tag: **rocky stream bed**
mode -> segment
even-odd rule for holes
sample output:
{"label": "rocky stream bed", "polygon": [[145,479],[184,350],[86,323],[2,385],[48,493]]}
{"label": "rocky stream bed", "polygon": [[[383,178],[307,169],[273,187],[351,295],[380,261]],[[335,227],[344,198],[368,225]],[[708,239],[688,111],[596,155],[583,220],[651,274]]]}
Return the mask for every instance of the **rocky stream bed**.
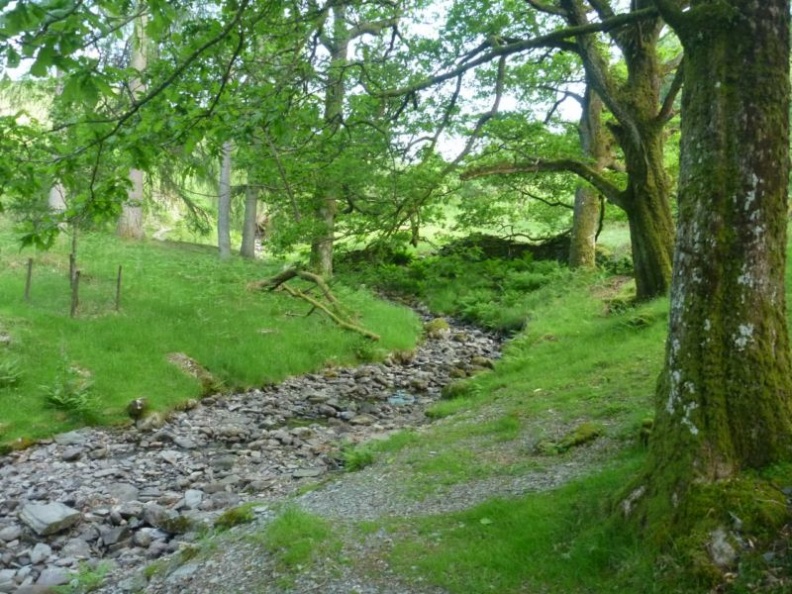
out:
{"label": "rocky stream bed", "polygon": [[264,502],[282,499],[340,467],[339,444],[359,442],[426,421],[424,409],[440,397],[441,389],[456,378],[465,377],[485,367],[499,356],[500,340],[477,329],[459,326],[431,333],[414,354],[394,353],[386,362],[293,377],[280,384],[239,394],[208,397],[157,422],[155,418],[126,429],[84,428],[0,457],[0,593],[43,593],[73,580],[80,568],[92,568],[107,560],[112,568],[108,580],[114,592],[141,591],[141,569],[154,560],[175,553],[197,537],[202,527],[212,526],[223,512],[249,501]]}

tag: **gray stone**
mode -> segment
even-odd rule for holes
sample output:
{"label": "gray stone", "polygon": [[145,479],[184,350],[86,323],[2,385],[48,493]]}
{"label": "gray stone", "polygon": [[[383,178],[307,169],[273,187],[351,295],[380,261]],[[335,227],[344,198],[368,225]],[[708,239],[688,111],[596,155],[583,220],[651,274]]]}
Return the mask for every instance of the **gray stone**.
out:
{"label": "gray stone", "polygon": [[164,527],[170,524],[174,519],[178,517],[178,513],[168,509],[154,502],[148,502],[143,507],[142,518],[144,522],[153,527],[168,530]]}
{"label": "gray stone", "polygon": [[190,509],[194,509],[198,507],[201,503],[205,494],[202,491],[194,489],[188,489],[184,495],[184,504],[186,508]]}
{"label": "gray stone", "polygon": [[88,436],[80,430],[55,435],[54,441],[60,445],[85,445],[88,440]]}
{"label": "gray stone", "polygon": [[80,512],[58,502],[53,502],[45,505],[31,504],[25,505],[19,515],[20,520],[40,535],[51,535],[66,529],[74,525],[80,520],[81,516]]}
{"label": "gray stone", "polygon": [[78,460],[81,456],[84,450],[82,446],[71,446],[66,448],[63,452],[61,456],[62,460],[69,462]]}
{"label": "gray stone", "polygon": [[46,561],[52,553],[52,550],[50,546],[44,543],[38,542],[33,548],[30,553],[31,563],[35,565],[39,564]]}
{"label": "gray stone", "polygon": [[19,538],[22,532],[21,528],[17,525],[12,525],[4,528],[0,530],[0,541],[9,542],[13,541]]}
{"label": "gray stone", "polygon": [[189,450],[198,448],[198,444],[190,438],[182,436],[178,436],[173,439],[175,445],[179,446],[180,448]]}
{"label": "gray stone", "polygon": [[13,580],[17,572],[13,569],[4,569],[0,571],[0,592],[5,594],[13,592],[17,587],[17,583]]}
{"label": "gray stone", "polygon": [[36,585],[51,586],[56,586],[66,584],[70,581],[71,573],[62,568],[54,567],[48,567],[42,571],[35,583]]}
{"label": "gray stone", "polygon": [[170,583],[174,583],[185,580],[193,576],[199,569],[199,565],[194,563],[189,563],[179,567],[172,572],[167,579],[166,582]]}
{"label": "gray stone", "polygon": [[292,473],[292,477],[296,479],[318,477],[324,473],[324,468],[302,468],[296,470]]}
{"label": "gray stone", "polygon": [[65,556],[72,557],[79,559],[86,559],[91,557],[91,548],[89,543],[80,538],[69,539],[61,549],[60,554]]}
{"label": "gray stone", "polygon": [[212,467],[218,470],[229,470],[233,467],[236,462],[236,456],[232,455],[225,455],[223,456],[218,456],[212,459],[211,463]]}
{"label": "gray stone", "polygon": [[131,484],[125,483],[113,483],[107,486],[107,490],[111,497],[121,503],[134,501],[138,499],[139,495],[139,489]]}

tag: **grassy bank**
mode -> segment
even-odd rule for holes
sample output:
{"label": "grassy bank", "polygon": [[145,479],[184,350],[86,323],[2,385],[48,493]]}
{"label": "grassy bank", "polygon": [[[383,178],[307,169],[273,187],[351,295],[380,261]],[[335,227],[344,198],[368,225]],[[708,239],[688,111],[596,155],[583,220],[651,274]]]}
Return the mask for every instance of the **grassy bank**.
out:
{"label": "grassy bank", "polygon": [[[124,420],[126,404],[133,398],[147,396],[154,409],[166,409],[213,389],[239,389],[278,381],[287,376],[321,368],[325,364],[346,365],[380,356],[388,350],[413,348],[420,326],[412,311],[379,301],[368,292],[338,285],[333,288],[344,304],[360,314],[360,323],[382,336],[377,344],[336,326],[319,312],[307,316],[311,306],[283,294],[248,290],[247,284],[278,273],[281,265],[235,259],[220,263],[213,248],[188,244],[151,242],[127,243],[102,234],[80,236],[77,263],[81,276],[77,317],[70,318],[71,298],[67,236],[51,252],[20,251],[12,235],[0,233],[0,389],[0,442],[45,436],[86,422],[111,423]],[[209,372],[213,379],[209,386],[169,360],[174,353],[183,353]],[[24,299],[28,259],[34,262],[29,302]],[[118,266],[122,267],[120,310],[115,309]]]}

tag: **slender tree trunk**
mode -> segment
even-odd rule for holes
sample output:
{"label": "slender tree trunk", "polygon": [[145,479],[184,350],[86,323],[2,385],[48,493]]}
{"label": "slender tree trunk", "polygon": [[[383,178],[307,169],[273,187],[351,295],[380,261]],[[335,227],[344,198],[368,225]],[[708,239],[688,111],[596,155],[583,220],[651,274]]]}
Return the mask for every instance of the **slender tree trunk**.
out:
{"label": "slender tree trunk", "polygon": [[[596,236],[600,215],[600,201],[598,192],[587,185],[581,185],[576,189],[569,259],[570,268],[595,268]],[[594,159],[593,169],[598,172],[602,171],[610,157],[605,135],[606,135],[601,119],[603,105],[601,99],[587,86],[584,98],[579,129],[581,144],[584,154]]]}
{"label": "slender tree trunk", "polygon": [[243,228],[242,241],[240,249],[240,256],[254,260],[256,256],[255,244],[257,229],[258,190],[249,183],[245,191],[245,204]]}
{"label": "slender tree trunk", "polygon": [[681,515],[690,486],[732,477],[743,469],[758,468],[789,457],[792,440],[792,386],[784,282],[786,245],[787,188],[789,169],[789,0],[700,0],[688,13],[675,10],[672,2],[658,2],[686,48],[679,189],[679,222],[671,296],[671,309],[665,367],[658,385],[655,427],[650,447],[650,494],[658,507]]}
{"label": "slender tree trunk", "polygon": [[[144,223],[143,208],[145,175],[142,170],[131,168],[129,174],[131,185],[127,199],[122,205],[122,212],[117,224],[117,234],[121,237],[140,240],[144,237]],[[135,23],[132,44],[131,67],[140,74],[147,68],[147,47],[145,32],[146,19],[141,15]],[[134,78],[130,83],[130,91],[135,99],[145,91],[145,87],[140,78]]]}
{"label": "slender tree trunk", "polygon": [[231,191],[232,153],[232,144],[229,140],[223,143],[221,157],[221,166],[219,183],[218,202],[217,229],[219,254],[222,259],[230,258],[231,254],[230,225]]}

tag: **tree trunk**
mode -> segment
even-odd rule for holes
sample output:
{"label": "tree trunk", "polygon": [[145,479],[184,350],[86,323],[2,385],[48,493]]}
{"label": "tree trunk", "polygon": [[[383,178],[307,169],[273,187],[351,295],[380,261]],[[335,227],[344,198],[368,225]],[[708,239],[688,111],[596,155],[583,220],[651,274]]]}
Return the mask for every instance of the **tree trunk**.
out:
{"label": "tree trunk", "polygon": [[225,259],[230,258],[231,254],[230,225],[231,192],[232,148],[231,141],[227,141],[223,143],[221,155],[221,166],[219,183],[217,225],[218,245],[220,258]]}
{"label": "tree trunk", "polygon": [[50,188],[48,195],[48,205],[51,212],[59,214],[65,211],[67,207],[66,198],[66,190],[62,183],[58,182],[54,182]]}
{"label": "tree trunk", "polygon": [[758,468],[789,457],[792,440],[792,386],[784,282],[786,246],[787,187],[789,170],[789,1],[700,0],[688,12],[677,11],[669,1],[657,2],[686,47],[679,188],[679,221],[671,294],[671,308],[665,367],[658,385],[655,423],[650,452],[650,493],[656,506],[680,514],[690,487],[734,476],[743,469]]}
{"label": "tree trunk", "polygon": [[593,269],[596,264],[596,235],[599,224],[600,206],[600,201],[598,193],[590,187],[580,185],[575,191],[575,199],[569,258],[569,267],[574,268],[582,268]]}
{"label": "tree trunk", "polygon": [[[127,199],[122,205],[122,212],[117,225],[117,234],[121,237],[138,240],[144,238],[143,213],[144,188],[145,176],[142,170],[132,168],[129,173],[129,177],[131,184]],[[145,16],[141,15],[135,22],[133,35],[131,61],[130,66],[139,73],[143,72],[147,66],[145,27],[146,23]],[[134,100],[145,91],[145,87],[140,78],[134,78],[130,83],[130,90]]]}
{"label": "tree trunk", "polygon": [[258,192],[256,188],[249,184],[246,188],[245,195],[245,204],[243,228],[242,241],[240,248],[240,255],[245,258],[256,259],[256,254],[255,243],[257,231],[257,220]]}
{"label": "tree trunk", "polygon": [[[569,261],[570,268],[595,268],[596,237],[600,216],[600,201],[598,193],[587,185],[581,185],[576,189]],[[581,147],[585,155],[594,159],[593,168],[597,173],[602,171],[610,157],[610,152],[606,138],[606,133],[601,120],[603,105],[601,99],[587,86],[584,97],[579,128]]]}
{"label": "tree trunk", "polygon": [[[330,53],[330,64],[328,68],[323,120],[323,139],[325,143],[324,152],[329,156],[324,165],[330,166],[333,160],[331,143],[342,124],[345,89],[345,72],[347,67],[350,34],[346,20],[346,9],[343,4],[333,5],[333,38],[325,43]],[[310,264],[312,270],[325,277],[331,276],[333,271],[333,248],[338,195],[341,181],[326,173],[319,173],[325,177],[318,181],[315,193],[314,212],[316,231],[312,241]]]}
{"label": "tree trunk", "polygon": [[[629,221],[638,299],[643,300],[666,295],[670,284],[674,236],[674,228],[669,199],[669,186],[663,162],[663,127],[667,117],[662,111],[660,93],[664,74],[657,53],[657,41],[664,25],[659,17],[648,17],[640,22],[613,30],[610,35],[622,52],[627,71],[627,81],[621,81],[621,75],[612,71],[610,57],[603,50],[603,46],[595,35],[578,36],[577,43],[588,81],[616,120],[608,125],[624,151],[629,184],[621,205],[625,210]],[[574,0],[561,0],[560,4],[569,25],[578,26],[589,23],[585,4]],[[646,7],[647,0],[638,0],[631,3],[632,12]]]}

